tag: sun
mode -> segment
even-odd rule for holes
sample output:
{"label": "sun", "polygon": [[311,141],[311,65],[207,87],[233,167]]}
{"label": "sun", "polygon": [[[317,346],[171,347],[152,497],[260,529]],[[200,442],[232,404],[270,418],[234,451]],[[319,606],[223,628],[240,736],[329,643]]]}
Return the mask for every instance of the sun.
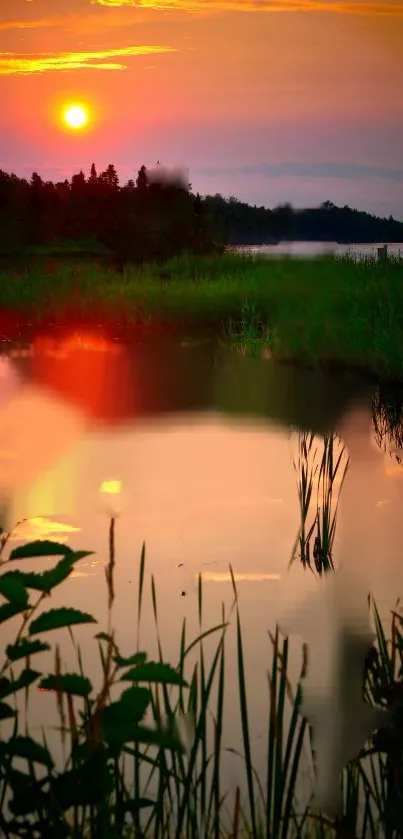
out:
{"label": "sun", "polygon": [[72,129],[77,130],[84,128],[88,122],[88,113],[85,107],[77,104],[73,104],[66,107],[63,113],[63,118],[68,127]]}

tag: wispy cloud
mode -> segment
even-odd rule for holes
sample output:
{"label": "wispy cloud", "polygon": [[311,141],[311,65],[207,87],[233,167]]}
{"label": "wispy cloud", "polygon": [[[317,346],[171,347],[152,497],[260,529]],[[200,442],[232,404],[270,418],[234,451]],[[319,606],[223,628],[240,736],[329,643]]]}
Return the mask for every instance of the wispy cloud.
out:
{"label": "wispy cloud", "polygon": [[131,47],[94,51],[70,52],[35,54],[19,54],[8,52],[0,52],[0,75],[26,74],[87,69],[108,70],[123,70],[128,68],[126,63],[108,61],[108,59],[126,56],[137,56],[155,53],[164,53],[177,51],[176,48],[161,46],[133,46]]}
{"label": "wispy cloud", "polygon": [[239,167],[211,167],[195,168],[194,172],[210,177],[215,177],[219,175],[227,175],[234,176],[245,175],[250,176],[256,175],[262,177],[272,178],[288,176],[316,178],[351,179],[361,179],[376,178],[403,181],[403,169],[392,168],[351,163],[320,162],[316,163],[302,163],[290,161],[279,164],[262,163],[254,165]]}
{"label": "wispy cloud", "polygon": [[370,0],[91,0],[91,4],[109,7],[132,7],[165,10],[170,9],[188,11],[231,11],[298,12],[323,12],[375,16],[403,16],[403,7],[400,0],[392,0],[392,2],[370,2]]}
{"label": "wispy cloud", "polygon": [[62,18],[51,17],[53,18],[45,18],[34,20],[18,20],[0,21],[0,31],[6,31],[16,29],[31,29],[44,28],[57,25],[62,22]]}

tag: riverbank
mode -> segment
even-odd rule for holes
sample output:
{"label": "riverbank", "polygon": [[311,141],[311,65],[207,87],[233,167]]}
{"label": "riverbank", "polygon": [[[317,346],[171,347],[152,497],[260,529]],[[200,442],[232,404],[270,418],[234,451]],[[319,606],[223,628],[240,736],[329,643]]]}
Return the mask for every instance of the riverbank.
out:
{"label": "riverbank", "polygon": [[101,330],[104,334],[122,339],[189,339],[215,338],[242,352],[264,355],[285,361],[307,364],[329,364],[339,367],[358,369],[373,377],[403,380],[403,260],[393,258],[380,262],[373,260],[336,259],[331,256],[271,261],[259,256],[226,253],[210,257],[181,256],[162,265],[126,266],[122,272],[101,262],[63,258],[31,262],[22,260],[0,267],[0,338],[3,342],[28,338],[39,332],[57,333],[79,327]]}

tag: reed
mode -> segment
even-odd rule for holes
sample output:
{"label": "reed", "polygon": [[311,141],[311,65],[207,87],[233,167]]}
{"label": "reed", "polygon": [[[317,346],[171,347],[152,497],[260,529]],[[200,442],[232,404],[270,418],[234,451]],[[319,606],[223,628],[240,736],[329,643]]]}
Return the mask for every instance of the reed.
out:
{"label": "reed", "polygon": [[[349,465],[349,459],[344,445],[339,436],[334,433],[325,434],[323,438],[323,448],[320,461],[318,459],[318,447],[315,441],[315,435],[311,432],[300,432],[298,436],[298,457],[292,461],[296,474],[300,513],[300,529],[291,557],[290,564],[296,559],[300,560],[304,566],[315,570],[319,574],[329,570],[335,570],[333,555],[333,547],[336,529],[338,505],[341,491]],[[313,495],[314,485],[317,480],[316,502],[312,516]],[[335,484],[339,480],[339,491],[335,502]],[[299,545],[299,554],[296,552]]]}
{"label": "reed", "polygon": [[[366,661],[364,688],[365,701],[394,709],[393,725],[379,732],[343,773],[344,815],[334,823],[300,802],[299,787],[302,769],[313,765],[309,725],[301,713],[302,688],[309,652],[306,647],[297,684],[292,686],[289,669],[289,638],[282,638],[278,628],[268,634],[271,663],[267,676],[266,771],[263,779],[256,771],[250,729],[252,709],[245,659],[240,604],[234,574],[230,567],[233,598],[228,614],[223,605],[219,624],[205,629],[202,577],[198,581],[198,634],[189,640],[185,619],[182,626],[176,667],[165,663],[155,578],[150,583],[158,656],[151,662],[139,643],[146,583],[146,550],[143,544],[138,573],[137,640],[134,651],[126,656],[119,650],[113,626],[115,549],[115,519],[110,520],[109,556],[105,574],[108,602],[108,629],[94,634],[103,676],[97,690],[85,675],[82,652],[73,632],[77,624],[95,625],[95,618],[74,608],[48,609],[46,597],[71,574],[77,562],[88,554],[54,542],[40,541],[14,548],[5,559],[8,537],[3,533],[0,546],[0,623],[22,616],[14,643],[7,645],[0,673],[0,829],[5,839],[47,837],[103,839],[131,836],[147,839],[257,839],[376,839],[398,839],[402,836],[401,815],[403,780],[402,690],[403,660],[402,617],[397,610],[393,616],[391,638],[387,638],[373,600],[376,642]],[[336,523],[333,493],[336,476],[345,477],[343,446],[330,434],[319,462],[313,435],[300,435],[297,466],[301,516],[300,549],[309,568],[309,541],[315,531],[306,523],[313,499],[314,476],[318,477],[316,517],[320,516],[321,552],[318,573],[333,573],[332,548]],[[25,731],[22,727],[21,696],[28,711],[30,691],[37,687],[54,693],[60,733],[66,752],[62,769],[57,771],[46,732],[41,742],[31,737],[27,712]],[[228,633],[234,629],[236,640],[236,684],[242,740],[240,752],[225,746],[225,698],[234,686],[228,682]],[[56,628],[63,628],[73,641],[77,662],[76,673],[65,672],[58,645],[54,647],[54,668],[47,676],[30,666],[52,647],[41,639]],[[236,791],[234,802],[229,800],[221,765],[226,751],[240,759],[245,782]],[[24,559],[45,556],[59,559],[52,569],[39,573],[15,570]]]}

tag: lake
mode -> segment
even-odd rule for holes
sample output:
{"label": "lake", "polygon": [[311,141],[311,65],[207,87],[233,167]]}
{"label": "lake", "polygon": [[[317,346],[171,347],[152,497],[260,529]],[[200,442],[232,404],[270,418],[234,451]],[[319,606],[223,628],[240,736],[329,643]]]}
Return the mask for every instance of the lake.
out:
{"label": "lake", "polygon": [[[138,570],[142,543],[146,542],[146,594],[141,626],[141,646],[153,657],[158,653],[150,593],[150,574],[155,575],[161,635],[166,660],[177,665],[182,620],[186,617],[188,638],[198,633],[197,580],[201,573],[204,587],[204,628],[221,623],[221,602],[232,603],[229,562],[233,568],[239,592],[251,710],[251,734],[258,771],[264,771],[263,737],[267,718],[267,671],[272,656],[268,634],[286,609],[298,609],[315,586],[315,577],[297,561],[287,570],[300,522],[295,468],[299,431],[314,431],[320,447],[321,435],[335,430],[347,446],[352,461],[341,493],[335,548],[336,563],[351,570],[365,590],[372,590],[384,619],[403,590],[402,535],[403,470],[391,436],[375,433],[373,421],[373,386],[352,374],[303,369],[229,352],[212,342],[189,346],[138,344],[129,347],[81,333],[60,342],[38,337],[31,345],[10,346],[0,359],[0,480],[2,528],[7,529],[26,517],[13,536],[12,547],[22,540],[41,538],[64,540],[75,549],[95,550],[95,554],[79,562],[72,577],[52,593],[52,606],[69,605],[92,613],[99,621],[98,631],[107,627],[107,604],[104,570],[108,557],[109,516],[117,515],[114,626],[124,655],[135,651]],[[96,682],[100,674],[92,628],[80,627],[76,633],[82,645],[86,674]],[[37,728],[55,716],[53,698],[37,692],[30,707],[30,719]],[[240,743],[238,708],[229,691],[226,742],[236,748]],[[76,669],[74,654],[66,632],[54,633],[69,669]],[[230,757],[224,767],[228,787],[234,790],[242,774],[242,765]],[[235,633],[229,636],[228,681],[236,680]],[[2,642],[12,641],[18,624],[17,617],[2,626]],[[300,640],[292,638],[294,672],[300,669]],[[24,570],[42,570],[50,561],[26,560]]]}
{"label": "lake", "polygon": [[332,254],[341,257],[346,255],[350,255],[356,259],[377,258],[377,248],[387,244],[388,246],[388,254],[392,256],[403,256],[403,243],[385,243],[387,242],[371,243],[339,244],[335,242],[282,242],[276,245],[244,246],[233,249],[240,252],[248,252],[252,254],[260,254],[274,258],[280,258],[286,256],[302,258],[309,258]]}

